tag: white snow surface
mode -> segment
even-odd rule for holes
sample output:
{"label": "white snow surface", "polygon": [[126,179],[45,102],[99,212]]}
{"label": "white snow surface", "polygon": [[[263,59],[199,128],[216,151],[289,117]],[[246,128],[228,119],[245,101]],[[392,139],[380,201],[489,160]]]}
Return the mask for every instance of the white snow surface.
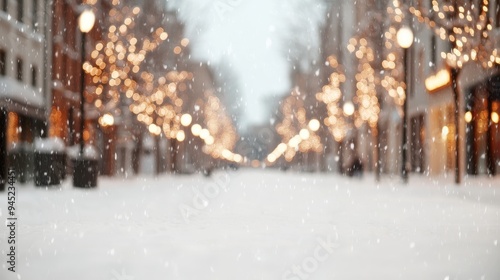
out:
{"label": "white snow surface", "polygon": [[[205,279],[446,279],[500,279],[500,177],[467,179],[463,186],[455,186],[451,179],[411,176],[409,185],[405,186],[396,179],[383,178],[377,185],[371,175],[361,179],[350,179],[331,174],[295,173],[276,171],[241,170],[237,171],[217,171],[209,179],[200,175],[184,176],[139,177],[126,179],[100,177],[98,189],[74,189],[69,178],[60,187],[42,188],[17,184],[17,257],[16,274],[7,270],[7,232],[5,226],[0,232],[0,279],[45,280],[70,279],[74,280]],[[0,192],[1,220],[7,218],[7,192]],[[188,218],[179,209],[189,207],[194,210]]]}
{"label": "white snow surface", "polygon": [[[98,159],[99,157],[99,153],[96,148],[95,146],[86,144],[84,147],[83,153],[85,158],[90,159]],[[79,154],[80,150],[80,146],[79,145],[76,145],[68,147],[66,149],[67,154],[72,158],[77,158]]]}
{"label": "white snow surface", "polygon": [[60,139],[62,138],[53,137],[51,138],[36,138],[35,141],[35,149],[36,151],[45,152],[64,152],[65,148],[65,145],[64,140]]}

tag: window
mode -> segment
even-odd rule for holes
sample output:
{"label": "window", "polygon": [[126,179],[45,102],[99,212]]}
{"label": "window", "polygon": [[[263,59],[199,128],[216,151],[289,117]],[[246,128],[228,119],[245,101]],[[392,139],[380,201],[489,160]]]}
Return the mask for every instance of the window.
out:
{"label": "window", "polygon": [[38,0],[33,0],[32,17],[33,30],[38,31]]}
{"label": "window", "polygon": [[496,19],[496,25],[495,25],[498,29],[500,26],[500,1],[497,1],[493,4],[495,5],[494,7],[494,11],[496,15],[495,17]]}
{"label": "window", "polygon": [[7,12],[8,5],[6,4],[8,4],[8,0],[3,0],[2,5],[2,10],[6,12]]}
{"label": "window", "polygon": [[431,58],[430,58],[432,66],[431,65],[431,69],[436,69],[437,57],[437,51],[438,53],[437,46],[437,42],[436,35],[433,33],[431,36]]}
{"label": "window", "polygon": [[17,3],[17,19],[19,22],[23,22],[24,3],[24,0],[19,0]]}
{"label": "window", "polygon": [[21,58],[17,58],[17,80],[22,81],[23,79],[23,60]]}
{"label": "window", "polygon": [[36,66],[34,65],[32,65],[31,68],[31,83],[33,87],[37,87],[37,81],[38,83],[37,78],[38,70]]}
{"label": "window", "polygon": [[0,74],[1,76],[5,76],[6,74],[6,52],[4,50],[0,50]]}

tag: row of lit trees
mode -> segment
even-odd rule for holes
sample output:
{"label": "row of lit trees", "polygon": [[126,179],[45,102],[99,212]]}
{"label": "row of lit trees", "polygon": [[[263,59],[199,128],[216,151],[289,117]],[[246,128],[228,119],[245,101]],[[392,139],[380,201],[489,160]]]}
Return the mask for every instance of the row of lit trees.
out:
{"label": "row of lit trees", "polygon": [[[355,76],[355,95],[352,100],[356,108],[353,115],[354,127],[359,128],[366,122],[372,130],[377,128],[380,110],[379,98],[377,94],[377,86],[380,85],[396,106],[401,106],[400,114],[403,120],[402,163],[402,170],[403,178],[407,178],[408,169],[406,156],[408,148],[406,136],[407,126],[407,92],[406,71],[407,49],[413,44],[413,35],[410,28],[405,26],[411,22],[411,14],[420,22],[425,23],[436,32],[441,39],[451,42],[452,46],[451,51],[440,54],[450,69],[451,79],[455,102],[456,176],[456,182],[459,183],[461,176],[459,167],[461,153],[459,131],[460,101],[458,89],[458,81],[461,69],[466,63],[476,62],[485,68],[491,68],[500,62],[500,58],[490,34],[493,29],[489,1],[485,0],[468,2],[452,1],[431,1],[431,7],[427,7],[419,1],[419,6],[411,6],[395,0],[389,2],[387,9],[389,15],[387,27],[383,35],[383,59],[380,66],[375,59],[378,55],[374,50],[379,44],[373,41],[373,34],[368,34],[363,30],[349,40],[348,50],[356,56],[358,63],[357,72]],[[325,116],[324,123],[329,129],[335,141],[342,141],[350,127],[346,120],[350,115],[341,104],[350,105],[343,95],[341,83],[346,79],[334,56],[330,56],[327,60],[328,64],[335,68],[330,76],[329,82],[316,97],[327,106],[328,116]],[[379,67],[384,71],[377,71]],[[404,54],[400,60],[401,52]],[[379,24],[384,25],[383,20]]]}
{"label": "row of lit trees", "polygon": [[[189,91],[193,88],[191,84],[195,82],[193,75],[187,67],[181,56],[187,49],[189,41],[186,37],[176,42],[178,36],[173,38],[163,26],[154,26],[162,22],[161,18],[157,20],[150,20],[154,15],[144,13],[141,7],[128,5],[121,1],[113,1],[103,27],[104,32],[102,40],[96,42],[89,61],[84,63],[83,68],[91,77],[92,86],[88,98],[99,111],[101,116],[99,121],[102,126],[113,125],[114,119],[120,113],[119,108],[125,102],[137,121],[144,124],[150,133],[156,136],[161,134],[178,142],[184,142],[189,135],[203,139],[203,151],[215,158],[221,158],[234,161],[244,161],[241,157],[229,151],[233,149],[237,138],[235,128],[220,101],[212,92],[198,93],[205,98],[196,104],[197,109],[194,113],[186,104],[191,104],[190,98],[196,98]],[[190,127],[192,133],[187,134],[184,127]],[[170,30],[171,33],[179,30]]]}
{"label": "row of lit trees", "polygon": [[301,94],[300,90],[296,87],[292,91],[290,95],[285,98],[282,102],[280,110],[283,117],[281,121],[276,126],[276,131],[283,141],[267,156],[267,162],[270,164],[274,164],[283,154],[286,161],[289,162],[293,160],[297,152],[306,153],[310,151],[321,152],[323,148],[323,145],[317,132],[321,126],[317,119],[308,120],[306,110],[304,104],[305,94]]}

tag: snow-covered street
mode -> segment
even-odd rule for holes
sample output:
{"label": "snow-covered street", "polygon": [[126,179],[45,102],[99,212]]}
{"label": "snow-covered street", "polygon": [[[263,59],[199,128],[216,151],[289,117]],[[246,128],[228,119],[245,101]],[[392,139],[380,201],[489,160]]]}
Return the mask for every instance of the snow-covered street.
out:
{"label": "snow-covered street", "polygon": [[[6,270],[7,240],[5,226],[0,237],[2,260],[1,279],[104,279],[386,279],[500,279],[500,179],[467,180],[466,186],[456,187],[449,181],[412,177],[407,188],[396,180],[383,179],[378,186],[370,176],[360,180],[325,174],[298,174],[275,171],[241,170],[215,173],[212,177],[166,175],[157,179],[144,177],[123,180],[101,178],[99,188],[89,190],[73,189],[69,180],[61,187],[45,189],[18,185],[17,274]],[[0,193],[2,220],[6,219],[6,193]]]}

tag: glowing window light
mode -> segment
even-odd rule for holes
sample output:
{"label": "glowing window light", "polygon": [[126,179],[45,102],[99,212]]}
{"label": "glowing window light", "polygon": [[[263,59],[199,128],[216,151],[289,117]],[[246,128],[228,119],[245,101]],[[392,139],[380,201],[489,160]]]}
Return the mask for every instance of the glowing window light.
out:
{"label": "glowing window light", "polygon": [[425,80],[425,84],[426,88],[429,92],[433,92],[446,86],[449,84],[451,80],[449,71],[446,69],[442,69],[444,70],[441,70],[435,75],[429,77]]}
{"label": "glowing window light", "polygon": [[472,114],[469,110],[468,112],[466,112],[464,117],[466,122],[469,123],[472,121]]}

